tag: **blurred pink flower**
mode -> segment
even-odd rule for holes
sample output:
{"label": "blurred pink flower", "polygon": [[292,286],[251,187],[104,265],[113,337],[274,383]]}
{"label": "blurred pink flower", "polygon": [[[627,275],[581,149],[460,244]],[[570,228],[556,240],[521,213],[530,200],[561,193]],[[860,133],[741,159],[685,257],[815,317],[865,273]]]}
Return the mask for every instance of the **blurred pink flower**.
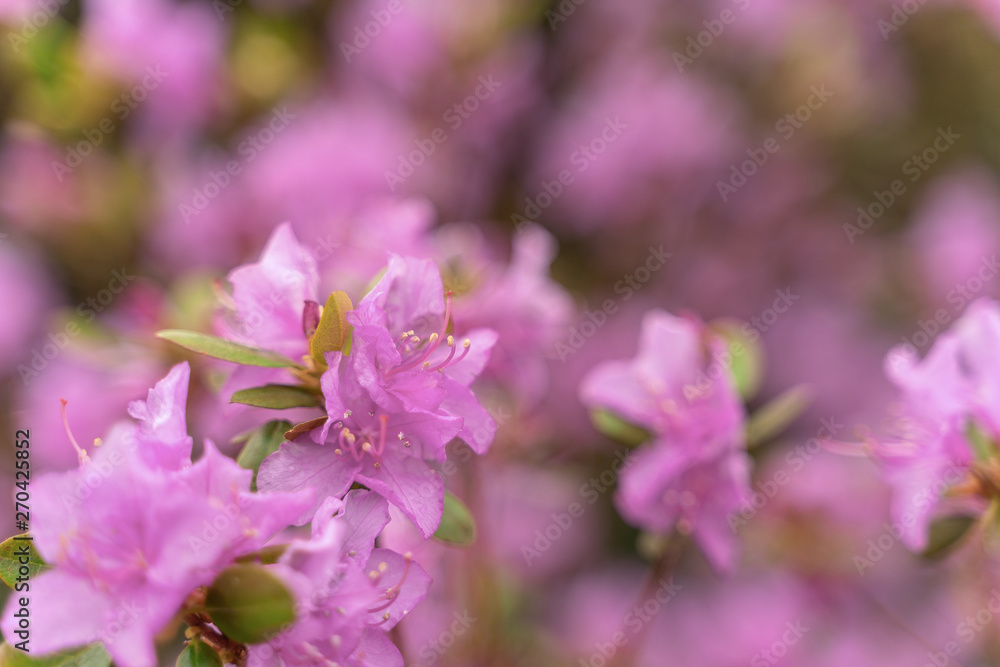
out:
{"label": "blurred pink flower", "polygon": [[211,7],[168,0],[85,0],[82,27],[82,47],[84,60],[133,86],[111,108],[121,121],[136,110],[146,139],[160,140],[162,133],[184,132],[204,126],[218,106],[224,48],[224,25]]}
{"label": "blurred pink flower", "polygon": [[445,246],[445,264],[453,260],[461,263],[459,271],[472,273],[468,293],[455,300],[456,335],[481,327],[493,329],[500,334],[486,370],[529,408],[533,406],[548,392],[549,372],[547,357],[571,322],[576,307],[567,291],[549,276],[549,267],[557,253],[556,240],[538,225],[528,225],[518,230],[513,239],[510,261],[504,264],[475,256],[477,241],[461,240],[471,234],[481,245],[485,240],[472,229],[455,227],[438,231],[438,242]]}
{"label": "blurred pink flower", "polygon": [[[615,500],[620,512],[629,522],[658,533],[668,533],[676,527],[692,534],[716,568],[727,571],[735,565],[737,540],[726,519],[749,495],[750,462],[745,452],[745,412],[728,368],[701,390],[698,380],[714,356],[707,353],[704,327],[699,323],[654,310],[644,318],[639,350],[634,360],[602,363],[583,380],[580,397],[588,407],[605,409],[651,432],[654,441],[633,454],[623,474]],[[711,338],[707,350],[714,351],[718,342]]]}
{"label": "blurred pink flower", "polygon": [[[156,664],[153,640],[196,586],[209,584],[217,572],[237,556],[257,549],[313,502],[310,494],[250,494],[251,473],[222,455],[208,441],[201,461],[191,466],[189,439],[184,425],[188,370],[182,363],[150,392],[146,401],[135,401],[129,409],[141,422],[114,427],[91,459],[81,450],[81,467],[66,473],[51,473],[32,481],[32,534],[41,557],[55,568],[32,580],[33,622],[32,649],[43,654],[100,640],[122,667],[148,667]],[[17,624],[11,608],[19,603],[12,597],[2,625],[4,635],[12,641]],[[206,525],[215,530],[215,537],[206,536]]]}

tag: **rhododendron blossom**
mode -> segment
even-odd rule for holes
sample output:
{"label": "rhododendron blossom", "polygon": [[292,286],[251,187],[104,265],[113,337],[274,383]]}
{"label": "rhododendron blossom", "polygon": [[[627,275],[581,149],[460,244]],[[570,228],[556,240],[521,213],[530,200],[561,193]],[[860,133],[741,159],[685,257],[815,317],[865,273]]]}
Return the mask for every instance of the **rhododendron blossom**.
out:
{"label": "rhododendron blossom", "polygon": [[292,544],[273,569],[299,597],[299,619],[293,626],[265,644],[250,649],[249,665],[268,665],[305,666],[319,663],[403,665],[402,656],[386,635],[426,594],[431,579],[409,554],[402,555],[387,549],[372,549],[373,542],[390,520],[386,501],[371,491],[350,491],[342,502],[331,497],[319,507],[312,523],[311,541]]}
{"label": "rhododendron blossom", "polygon": [[[206,441],[204,456],[192,466],[190,458],[191,440],[183,429],[189,369],[182,363],[151,391],[147,400],[134,402],[130,410],[141,423],[118,425],[91,455],[80,448],[81,466],[73,472],[47,474],[33,483],[34,539],[40,555],[55,568],[42,574],[30,585],[36,634],[33,647],[41,653],[102,641],[116,661],[125,667],[143,667],[156,665],[153,640],[196,587],[209,584],[217,573],[240,555],[258,549],[312,503],[312,492],[260,494],[249,493],[251,471],[244,470]],[[18,623],[12,612],[4,615],[2,626],[5,637],[12,640]]]}
{"label": "rhododendron blossom", "polygon": [[589,407],[606,409],[650,431],[653,441],[632,455],[633,460],[622,474],[615,502],[625,519],[655,533],[668,533],[675,528],[691,533],[716,567],[729,570],[736,560],[736,540],[726,520],[749,497],[749,460],[745,452],[745,415],[734,381],[728,371],[704,388],[697,381],[720,348],[721,341],[709,334],[701,323],[661,311],[648,312],[643,321],[639,352],[633,360],[608,362],[592,370],[581,385],[581,398]]}
{"label": "rhododendron blossom", "polygon": [[892,350],[886,360],[886,373],[900,392],[894,429],[887,436],[875,436],[869,446],[894,491],[892,510],[894,520],[901,526],[903,542],[916,551],[927,547],[931,523],[938,516],[957,513],[981,513],[996,495],[1000,457],[997,445],[1000,429],[997,406],[1000,363],[996,350],[1000,342],[1000,305],[990,300],[981,299],[972,303],[951,329],[939,335],[925,359],[919,360],[913,347],[904,345]]}
{"label": "rhododendron blossom", "polygon": [[443,483],[431,464],[446,460],[445,446],[454,438],[461,438],[481,454],[492,441],[496,424],[468,387],[486,364],[497,334],[487,329],[471,331],[462,342],[449,333],[452,295],[445,295],[439,271],[431,261],[392,257],[384,277],[347,317],[353,328],[350,355],[335,351],[325,355],[329,368],[321,379],[328,419],[322,427],[285,444],[262,464],[257,482],[262,489],[285,490],[315,487],[320,493],[317,503],[327,496],[341,496],[356,481],[384,496],[415,522],[426,539],[440,524],[444,498]]}

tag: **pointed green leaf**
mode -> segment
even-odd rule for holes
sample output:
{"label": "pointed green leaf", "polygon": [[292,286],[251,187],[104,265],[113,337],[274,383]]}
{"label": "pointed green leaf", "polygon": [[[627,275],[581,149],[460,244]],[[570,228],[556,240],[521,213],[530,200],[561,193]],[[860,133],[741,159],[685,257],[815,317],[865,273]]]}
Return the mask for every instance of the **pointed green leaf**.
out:
{"label": "pointed green leaf", "polygon": [[266,457],[278,450],[284,439],[285,432],[293,425],[289,422],[282,420],[275,420],[267,423],[251,433],[237,459],[237,463],[245,469],[253,471],[251,490],[256,491],[256,481],[257,473],[262,462]]}
{"label": "pointed green leaf", "polygon": [[970,444],[974,453],[976,460],[981,462],[989,460],[996,457],[998,453],[997,445],[984,430],[979,427],[976,423],[969,421],[966,427],[966,439]]}
{"label": "pointed green leaf", "polygon": [[603,409],[595,409],[590,412],[591,419],[596,429],[609,438],[629,447],[634,447],[646,441],[651,437],[649,432],[640,427],[625,421],[611,412]]}
{"label": "pointed green leaf", "polygon": [[199,639],[195,639],[187,645],[178,658],[176,662],[176,667],[223,667],[223,663],[217,652]]}
{"label": "pointed green leaf", "polygon": [[476,539],[476,524],[473,516],[465,504],[450,492],[446,491],[444,501],[444,510],[440,526],[434,534],[435,538],[443,542],[457,546],[470,546]]}
{"label": "pointed green leaf", "polygon": [[112,663],[111,659],[101,644],[96,643],[83,648],[37,657],[14,648],[7,644],[0,645],[0,664],[4,667],[110,667]]}
{"label": "pointed green leaf", "polygon": [[248,564],[230,566],[220,574],[209,589],[206,598],[206,609],[213,621],[226,636],[238,642],[247,644],[260,643],[275,635],[295,620],[293,596],[278,577],[261,565]]}
{"label": "pointed green leaf", "polygon": [[22,539],[28,534],[10,537],[0,545],[0,577],[7,586],[13,589],[17,582],[18,577],[25,574],[21,569],[23,567],[27,568],[26,572],[28,578],[33,578],[40,572],[48,568],[48,566],[35,549],[33,540]]}
{"label": "pointed green leaf", "polygon": [[318,368],[323,368],[327,366],[324,356],[326,352],[342,350],[350,332],[351,328],[346,319],[346,314],[353,309],[353,304],[345,291],[338,291],[330,294],[327,300],[317,329],[311,340],[310,349],[313,358]]}
{"label": "pointed green leaf", "polygon": [[230,403],[239,403],[269,409],[286,409],[300,407],[317,407],[321,405],[320,398],[315,394],[300,387],[285,385],[272,384],[259,387],[251,388],[235,392],[231,398]]}
{"label": "pointed green leaf", "polygon": [[747,428],[747,437],[748,447],[754,447],[767,441],[784,431],[793,421],[799,417],[812,401],[812,392],[806,385],[799,385],[783,393],[756,411],[750,418]]}
{"label": "pointed green leaf", "polygon": [[928,559],[934,560],[942,558],[949,554],[957,544],[968,532],[976,522],[975,518],[968,516],[953,516],[939,519],[933,522],[930,528],[928,545],[921,555]]}
{"label": "pointed green leaf", "polygon": [[[759,343],[760,332],[752,329],[749,324],[730,318],[723,318],[712,321],[709,325],[710,329],[719,335],[724,342],[724,349],[716,355],[711,364],[720,365],[731,373],[740,395],[746,400],[752,399],[758,392],[762,383],[764,367],[764,356],[762,347]],[[713,370],[711,365],[708,370]]]}
{"label": "pointed green leaf", "polygon": [[246,346],[214,336],[191,331],[175,330],[165,330],[157,333],[157,337],[170,341],[186,349],[212,357],[239,364],[246,365],[278,368],[299,366],[293,360],[275,352]]}

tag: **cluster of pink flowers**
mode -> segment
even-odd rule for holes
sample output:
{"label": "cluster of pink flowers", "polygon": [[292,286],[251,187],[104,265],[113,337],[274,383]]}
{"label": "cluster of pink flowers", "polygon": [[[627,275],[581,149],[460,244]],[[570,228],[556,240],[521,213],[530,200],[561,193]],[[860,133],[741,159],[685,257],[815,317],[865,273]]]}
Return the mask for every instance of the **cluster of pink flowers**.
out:
{"label": "cluster of pink flowers", "polygon": [[652,532],[668,533],[676,527],[692,535],[715,566],[727,571],[736,565],[736,538],[726,521],[749,497],[750,460],[746,452],[746,414],[730,368],[720,369],[716,377],[700,383],[709,365],[716,363],[726,344],[696,319],[674,316],[663,311],[650,311],[643,320],[639,351],[634,360],[607,362],[597,367],[584,379],[580,397],[589,407],[608,409],[651,433],[651,442],[635,455],[635,459],[622,476],[616,504],[625,519]]}
{"label": "cluster of pink flowers", "polygon": [[[0,490],[25,520],[0,513],[0,581],[25,576],[24,590],[0,591],[0,664],[53,660],[89,667],[203,667],[559,665],[828,667],[937,665],[994,582],[1000,494],[1000,352],[1000,201],[990,58],[1000,43],[1000,0],[713,0],[706,2],[530,0],[0,0],[0,423],[20,435],[0,448]],[[953,660],[968,666],[1000,654],[994,633],[977,631]]]}
{"label": "cluster of pink flowers", "polygon": [[[546,349],[570,307],[567,296],[546,277],[552,242],[540,229],[526,228],[506,269],[489,272],[459,294],[449,286],[434,258],[386,253],[386,263],[355,305],[345,292],[332,293],[321,307],[321,278],[316,260],[286,224],[277,228],[258,261],[233,270],[219,292],[223,305],[214,321],[223,338],[201,338],[229,348],[227,353],[179,340],[182,345],[239,364],[222,387],[231,392],[295,392],[301,422],[246,470],[206,440],[202,457],[192,464],[193,441],[185,425],[190,367],[182,362],[128,411],[137,422],[116,425],[91,453],[78,446],[79,468],[45,475],[37,483],[33,531],[39,554],[50,567],[33,586],[42,653],[100,641],[122,667],[154,665],[154,638],[179,614],[207,640],[230,641],[201,602],[234,565],[258,561],[295,596],[295,621],[244,647],[247,664],[311,665],[316,663],[402,665],[402,656],[385,634],[425,597],[432,580],[412,555],[375,547],[394,507],[427,541],[449,520],[443,470],[452,441],[463,441],[474,453],[485,453],[495,439],[497,424],[472,387],[486,373],[498,388],[527,367],[541,383]],[[738,547],[725,519],[748,495],[750,463],[745,450],[746,413],[729,368],[703,381],[724,341],[698,321],[657,310],[645,315],[639,354],[633,361],[601,363],[582,381],[582,401],[649,431],[653,441],[635,454],[619,488],[618,505],[624,519],[654,534],[690,533],[720,571],[734,567]],[[232,414],[259,424],[264,403],[241,399]],[[54,599],[67,595],[81,601],[70,616]],[[17,620],[6,614],[4,634],[12,638]],[[311,538],[298,537],[295,526],[311,523]],[[491,351],[505,348],[501,363],[491,363]],[[281,553],[275,562],[262,560],[267,549]],[[446,256],[463,248],[451,239]],[[490,296],[493,310],[474,303]]]}

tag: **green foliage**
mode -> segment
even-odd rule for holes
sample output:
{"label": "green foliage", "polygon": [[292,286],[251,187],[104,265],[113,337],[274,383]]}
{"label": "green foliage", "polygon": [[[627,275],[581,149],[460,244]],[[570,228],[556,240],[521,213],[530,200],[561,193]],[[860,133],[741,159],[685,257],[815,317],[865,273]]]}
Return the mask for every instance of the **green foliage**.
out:
{"label": "green foliage", "polygon": [[469,546],[476,540],[476,521],[465,504],[450,492],[446,491],[444,502],[444,510],[441,523],[434,536],[438,540],[454,546]]}
{"label": "green foliage", "polygon": [[[7,586],[14,589],[22,566],[28,567],[27,576],[33,578],[48,567],[36,550],[33,541],[24,539],[16,539],[24,536],[14,536],[0,543],[0,577]],[[23,553],[27,549],[27,554]],[[26,559],[26,563],[21,560]]]}
{"label": "green foliage", "polygon": [[249,644],[260,643],[275,635],[295,620],[294,599],[291,593],[280,579],[263,566],[254,564],[238,564],[228,568],[219,575],[208,590],[206,598],[206,610],[220,630],[228,637],[238,642]]}
{"label": "green foliage", "polygon": [[274,352],[246,346],[214,336],[191,331],[175,330],[166,330],[156,333],[157,337],[170,341],[186,349],[219,359],[243,365],[280,368],[285,367],[297,367],[298,364],[285,356]]}

